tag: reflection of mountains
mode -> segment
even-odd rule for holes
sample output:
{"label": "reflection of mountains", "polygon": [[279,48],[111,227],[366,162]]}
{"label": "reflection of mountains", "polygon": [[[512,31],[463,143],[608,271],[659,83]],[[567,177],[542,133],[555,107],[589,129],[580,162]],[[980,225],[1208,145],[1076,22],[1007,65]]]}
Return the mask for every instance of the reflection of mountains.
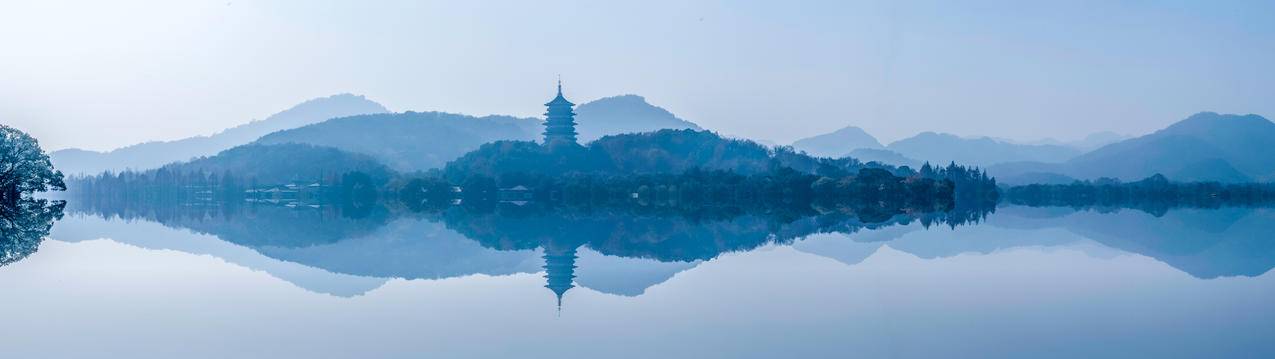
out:
{"label": "reflection of mountains", "polygon": [[1087,242],[1099,244],[1102,248],[1084,250],[1091,255],[1109,256],[1112,251],[1138,254],[1158,260],[1195,277],[1205,279],[1229,276],[1259,276],[1275,267],[1275,213],[1267,208],[1174,209],[1158,217],[1141,211],[1128,209],[1110,212],[1078,211],[1061,207],[1046,207],[1042,208],[1010,206],[998,208],[995,214],[988,217],[985,225],[964,227],[950,233],[918,232],[922,227],[916,225],[900,226],[848,236],[830,236],[809,238],[794,245],[797,249],[831,258],[853,265],[874,254],[880,247],[886,246],[927,259],[949,257],[965,253],[986,254],[1011,248],[1081,246]]}
{"label": "reflection of mountains", "polygon": [[[548,208],[504,206],[482,212],[456,207],[430,214],[401,213],[380,207],[351,218],[331,207],[298,209],[268,206],[246,206],[237,209],[190,207],[121,211],[88,210],[71,205],[71,212],[105,212],[128,219],[145,219],[214,236],[263,257],[250,259],[240,249],[179,248],[155,236],[116,235],[112,238],[148,248],[165,248],[220,257],[267,272],[313,291],[353,296],[376,287],[388,278],[435,279],[479,274],[488,275],[547,272],[551,289],[562,294],[574,284],[613,294],[636,295],[676,274],[727,252],[745,251],[772,244],[792,244],[803,251],[829,257],[853,265],[873,254],[883,245],[927,259],[1029,246],[1072,246],[1091,239],[1107,247],[1155,258],[1199,278],[1239,275],[1256,276],[1275,266],[1275,245],[1269,235],[1275,227],[1275,213],[1268,209],[1174,210],[1161,217],[1128,210],[1111,213],[1079,212],[1058,208],[1005,207],[986,219],[986,225],[961,227],[954,231],[925,231],[931,224],[947,222],[945,214],[915,214],[873,215],[862,219],[854,213],[834,212],[794,218],[764,213],[698,213],[695,217],[665,213],[638,213],[624,209],[556,210]],[[73,217],[56,225],[55,231],[92,233],[110,222]],[[301,277],[287,263],[323,270],[327,277],[311,273]]]}
{"label": "reflection of mountains", "polygon": [[1225,276],[1258,276],[1275,267],[1275,210],[1268,208],[1176,209],[1158,217],[1137,210],[1123,210],[1107,213],[1092,211],[1073,212],[1057,208],[1006,207],[998,210],[998,215],[988,219],[990,224],[1001,227],[1030,229],[1049,228],[1061,228],[1088,238],[1109,247],[1154,258],[1199,278],[1213,278]]}
{"label": "reflection of mountains", "polygon": [[[945,221],[945,214],[897,214],[865,213],[866,222],[853,213],[835,212],[823,215],[789,219],[790,213],[749,213],[745,211],[697,211],[695,217],[670,213],[635,213],[629,210],[564,211],[533,207],[501,206],[493,210],[474,212],[460,206],[432,214],[393,213],[384,207],[358,211],[358,218],[351,218],[335,207],[236,206],[232,207],[178,205],[146,207],[109,205],[72,201],[71,211],[127,220],[142,219],[215,236],[223,241],[247,248],[271,260],[242,258],[241,251],[222,249],[236,254],[237,262],[251,265],[282,260],[340,275],[376,278],[436,279],[476,274],[497,275],[540,272],[544,259],[571,260],[556,268],[567,270],[586,263],[592,268],[579,273],[575,283],[612,294],[635,295],[681,271],[726,252],[748,250],[771,243],[787,243],[815,232],[846,232],[923,221],[928,224]],[[112,238],[146,248],[164,248],[223,257],[205,246],[179,248],[154,238],[165,235],[130,232],[125,224],[75,216],[59,224],[55,238],[78,240],[101,238],[105,229]],[[325,288],[350,286],[293,282],[313,290],[335,294],[358,294]]]}
{"label": "reflection of mountains", "polygon": [[749,250],[768,244],[785,244],[812,234],[826,232],[855,232],[865,228],[876,228],[934,219],[910,214],[898,214],[866,221],[855,215],[837,212],[794,219],[778,219],[761,214],[749,213],[705,219],[690,219],[679,215],[634,213],[626,210],[558,211],[541,208],[527,208],[508,206],[483,214],[468,213],[454,208],[441,216],[447,226],[492,249],[509,250],[556,247],[587,247],[602,254],[621,257],[685,262],[711,259],[723,253]]}

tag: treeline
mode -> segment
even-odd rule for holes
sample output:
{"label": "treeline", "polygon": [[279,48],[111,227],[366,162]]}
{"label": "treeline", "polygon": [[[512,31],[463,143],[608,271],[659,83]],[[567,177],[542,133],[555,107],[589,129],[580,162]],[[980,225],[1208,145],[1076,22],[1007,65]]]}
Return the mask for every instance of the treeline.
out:
{"label": "treeline", "polygon": [[[295,187],[294,193],[318,201],[330,201],[350,197],[376,196],[379,190],[376,183],[368,174],[360,172],[328,173],[312,178],[299,178],[289,183],[260,183],[256,177],[244,177],[230,171],[214,173],[197,170],[187,171],[175,170],[169,166],[154,170],[138,172],[133,171],[107,172],[93,176],[73,176],[67,180],[68,188],[67,194],[78,200],[170,204],[207,202],[230,203],[241,202],[248,198],[268,196],[265,191],[269,189]],[[263,194],[253,194],[259,190]]]}
{"label": "treeline", "polygon": [[575,174],[587,174],[597,176],[677,175],[694,170],[731,172],[742,176],[769,175],[786,168],[807,175],[840,180],[857,176],[863,169],[876,169],[904,179],[916,177],[938,181],[947,180],[953,183],[955,197],[963,201],[995,202],[998,194],[996,182],[982,170],[950,164],[946,167],[932,167],[927,164],[918,171],[907,167],[896,167],[874,162],[864,163],[849,157],[835,159],[810,156],[787,147],[770,148],[750,141],[724,138],[710,131],[680,130],[661,130],[654,132],[606,136],[584,146],[571,144],[548,146],[522,141],[501,141],[490,143],[451,162],[436,175],[456,183],[477,176],[496,178],[511,174],[552,177],[559,177]]}
{"label": "treeline", "polygon": [[679,174],[620,175],[576,173],[558,176],[522,173],[508,173],[496,178],[475,174],[455,183],[439,177],[418,178],[407,182],[399,192],[399,199],[410,208],[418,210],[438,210],[456,204],[478,206],[500,202],[546,202],[569,207],[626,207],[683,210],[690,212],[705,208],[734,208],[761,211],[768,209],[792,211],[794,215],[807,215],[819,207],[879,207],[891,212],[910,211],[942,211],[952,207],[954,186],[951,181],[918,177],[899,177],[881,169],[862,169],[857,174],[836,178],[805,173],[781,166],[770,172],[742,175],[731,171],[692,169]]}
{"label": "treeline", "polygon": [[1136,208],[1158,215],[1164,214],[1168,209],[1178,207],[1215,208],[1230,206],[1261,206],[1275,203],[1275,184],[1267,183],[1225,184],[1210,182],[1179,183],[1170,181],[1162,175],[1157,174],[1140,181],[1125,183],[1115,179],[1105,178],[1092,181],[1079,181],[1064,185],[1045,185],[1037,184],[1012,187],[1005,191],[1005,200],[1014,204],[1033,206],[1060,206],[1076,208]]}
{"label": "treeline", "polygon": [[[996,203],[995,181],[982,171],[951,164],[946,167],[923,166],[920,171],[846,158],[835,159],[812,157],[785,147],[769,148],[750,141],[723,138],[709,131],[664,130],[648,133],[607,136],[584,146],[574,144],[542,145],[534,142],[502,141],[490,143],[449,163],[444,169],[412,174],[397,173],[367,157],[324,147],[291,144],[242,146],[205,158],[148,171],[112,173],[70,179],[72,195],[98,202],[175,203],[225,202],[261,199],[274,203],[318,200],[341,203],[391,192],[412,208],[438,208],[460,202],[470,205],[499,202],[501,194],[569,205],[614,205],[623,201],[662,205],[648,208],[712,206],[796,208],[860,206],[931,211],[972,203]],[[525,190],[511,191],[521,185]]]}

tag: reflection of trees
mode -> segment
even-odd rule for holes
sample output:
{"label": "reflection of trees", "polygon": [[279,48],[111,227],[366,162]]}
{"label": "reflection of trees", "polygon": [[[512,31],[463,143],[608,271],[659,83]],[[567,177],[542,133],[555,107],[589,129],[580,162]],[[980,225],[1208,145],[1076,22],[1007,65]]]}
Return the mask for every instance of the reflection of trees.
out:
{"label": "reflection of trees", "polygon": [[453,208],[439,214],[448,227],[490,248],[501,250],[544,248],[573,248],[586,245],[603,254],[625,257],[646,258],[664,261],[690,261],[711,259],[725,252],[745,251],[771,243],[785,244],[812,234],[832,232],[852,233],[864,229],[908,224],[917,220],[927,227],[934,224],[960,225],[973,218],[981,218],[981,214],[941,212],[924,212],[912,213],[895,208],[881,208],[869,206],[853,206],[828,209],[796,211],[782,208],[756,208],[704,207],[694,211],[660,211],[642,206],[594,208],[564,208],[532,204],[527,206],[501,205],[493,211],[468,211],[463,208]]}
{"label": "reflection of trees", "polygon": [[754,202],[611,201],[600,203],[569,204],[533,202],[525,207],[479,201],[439,208],[415,208],[419,213],[404,213],[411,206],[398,206],[394,203],[322,204],[315,208],[244,204],[237,202],[118,201],[109,198],[91,197],[72,200],[70,210],[126,219],[144,219],[215,235],[223,240],[249,246],[295,248],[334,243],[369,234],[400,216],[416,216],[443,222],[450,228],[489,248],[500,250],[527,250],[539,248],[575,248],[586,245],[604,254],[670,261],[689,261],[711,259],[725,252],[743,251],[771,243],[787,243],[810,234],[832,232],[852,233],[862,229],[920,222],[924,225],[956,225],[981,219],[991,208],[972,208],[935,212],[902,208],[892,202],[840,201],[812,206],[798,203]]}
{"label": "reflection of trees", "polygon": [[[340,246],[331,244],[372,235],[398,217],[415,217],[437,222],[490,250],[503,251],[540,249],[543,253],[547,287],[560,297],[573,286],[578,248],[586,246],[605,255],[673,262],[688,262],[712,259],[724,253],[746,251],[769,244],[786,244],[815,233],[856,231],[919,222],[925,226],[945,224],[954,226],[984,216],[991,208],[980,208],[964,214],[956,211],[934,212],[903,207],[896,201],[822,201],[817,204],[780,201],[684,201],[654,196],[651,200],[625,201],[530,202],[523,206],[491,201],[465,201],[462,205],[416,206],[394,203],[323,204],[313,208],[209,202],[179,203],[168,201],[119,201],[91,197],[72,202],[74,211],[97,213],[105,217],[142,218],[168,225],[216,235],[223,240],[255,248],[264,255],[344,273],[382,275],[413,278],[442,269],[461,268],[483,272],[490,269],[447,263],[480,260],[488,257],[465,253],[431,253],[447,249],[446,244],[422,244],[433,238],[410,238],[423,233],[405,233],[369,246]],[[383,262],[407,259],[417,264],[386,267]],[[447,192],[449,188],[439,187],[437,192]],[[366,249],[350,254],[349,249]],[[421,243],[409,246],[393,243]]]}
{"label": "reflection of trees", "polygon": [[75,198],[70,203],[69,211],[91,213],[107,218],[115,217],[127,220],[142,219],[156,222],[172,227],[186,228],[201,233],[212,234],[225,241],[253,247],[271,246],[293,248],[338,242],[374,231],[387,223],[391,215],[385,207],[377,205],[340,203],[291,206],[241,203],[233,201],[184,203],[169,201],[122,201],[99,198]]}
{"label": "reflection of trees", "polygon": [[54,169],[47,154],[41,149],[35,139],[23,132],[0,124],[0,267],[23,259],[36,251],[43,238],[48,235],[54,221],[61,218],[64,202],[53,202],[29,198],[35,192],[58,191],[65,190],[62,173]]}
{"label": "reflection of trees", "polygon": [[38,250],[38,246],[49,233],[54,221],[62,218],[65,201],[53,201],[24,198],[15,202],[0,205],[0,267],[22,260]]}

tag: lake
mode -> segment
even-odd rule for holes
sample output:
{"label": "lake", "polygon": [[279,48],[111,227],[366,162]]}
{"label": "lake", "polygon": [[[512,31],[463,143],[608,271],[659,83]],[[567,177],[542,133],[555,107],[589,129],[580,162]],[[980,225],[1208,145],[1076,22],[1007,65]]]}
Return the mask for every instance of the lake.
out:
{"label": "lake", "polygon": [[373,208],[351,217],[329,208],[263,206],[244,209],[102,211],[71,205],[34,254],[0,268],[6,319],[0,332],[6,357],[562,357],[566,358],[739,357],[768,358],[801,357],[1275,357],[1275,229],[1275,210],[1265,208],[1173,209],[1157,214],[1133,209],[1083,210],[1055,207],[1004,206],[968,221],[931,222],[911,215],[865,221],[852,218],[810,218],[780,221],[754,214],[696,216],[622,213],[547,213],[511,210],[501,214],[469,214],[459,211],[404,216]]}

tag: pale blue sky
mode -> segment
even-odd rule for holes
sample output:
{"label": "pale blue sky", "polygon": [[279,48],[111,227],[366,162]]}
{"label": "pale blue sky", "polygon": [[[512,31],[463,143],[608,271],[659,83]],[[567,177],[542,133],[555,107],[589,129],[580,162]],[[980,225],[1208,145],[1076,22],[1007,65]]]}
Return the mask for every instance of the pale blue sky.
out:
{"label": "pale blue sky", "polygon": [[49,148],[107,149],[147,140],[172,139],[208,133],[268,115],[306,99],[344,92],[363,94],[395,110],[437,110],[474,114],[540,115],[560,72],[569,98],[578,103],[615,94],[637,93],[685,118],[724,133],[781,143],[855,124],[887,142],[927,130],[1022,139],[1077,138],[1101,130],[1140,135],[1202,110],[1274,116],[1275,2],[1077,1],[858,1],[801,2],[583,1],[222,1],[6,1],[0,4],[0,122],[32,132]]}

